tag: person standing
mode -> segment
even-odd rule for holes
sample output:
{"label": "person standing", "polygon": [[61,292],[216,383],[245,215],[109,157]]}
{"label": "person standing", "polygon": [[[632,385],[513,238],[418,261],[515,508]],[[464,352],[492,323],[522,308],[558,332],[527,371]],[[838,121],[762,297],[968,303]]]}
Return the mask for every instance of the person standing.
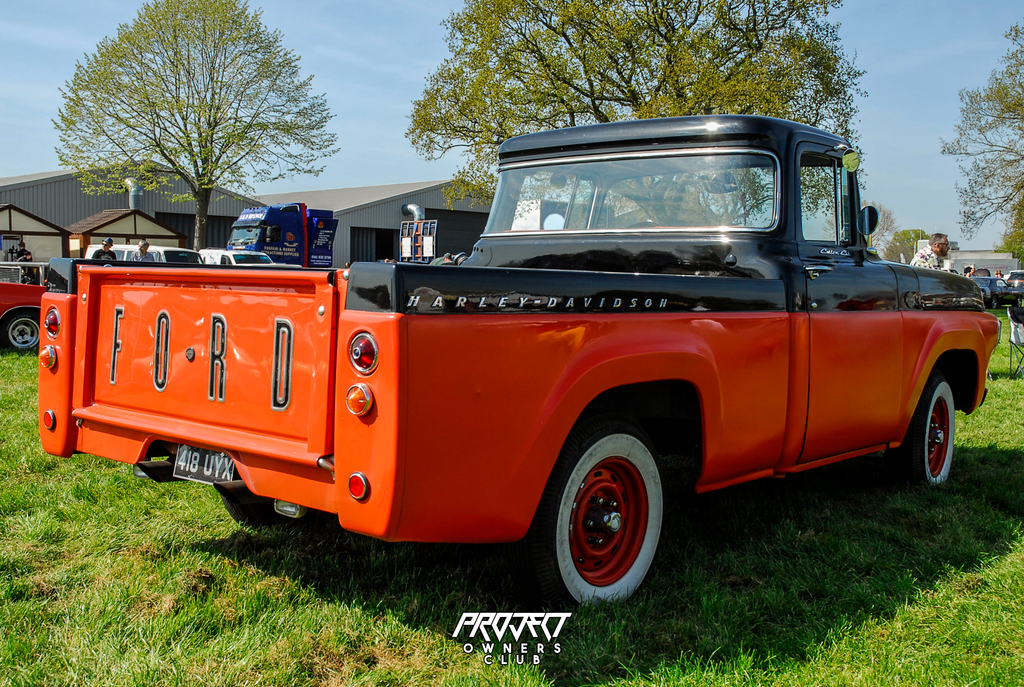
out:
{"label": "person standing", "polygon": [[144,238],[138,242],[138,253],[134,254],[132,260],[140,262],[156,262],[157,260],[155,254],[148,252],[149,244]]}
{"label": "person standing", "polygon": [[935,233],[929,239],[929,245],[921,249],[910,262],[910,266],[923,267],[940,270],[944,268],[941,260],[945,259],[949,251],[949,244],[947,234]]}
{"label": "person standing", "polygon": [[24,241],[20,241],[18,249],[15,255],[15,261],[20,262],[30,262],[33,258],[32,253],[27,249]]}
{"label": "person standing", "polygon": [[97,251],[91,258],[105,262],[113,262],[119,260],[116,254],[112,249],[113,243],[113,239],[109,237],[103,240],[101,250]]}

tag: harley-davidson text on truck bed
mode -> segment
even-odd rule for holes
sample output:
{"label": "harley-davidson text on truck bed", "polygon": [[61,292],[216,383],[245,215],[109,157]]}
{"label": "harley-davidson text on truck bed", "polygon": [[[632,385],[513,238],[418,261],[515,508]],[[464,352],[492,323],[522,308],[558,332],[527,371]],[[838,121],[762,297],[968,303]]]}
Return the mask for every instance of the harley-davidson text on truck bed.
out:
{"label": "harley-davidson text on truck bed", "polygon": [[973,412],[984,399],[987,362],[997,340],[997,319],[984,312],[979,287],[959,276],[881,261],[867,243],[878,213],[859,205],[856,156],[846,141],[813,128],[768,118],[725,116],[627,122],[548,132],[509,140],[501,147],[499,180],[489,224],[464,266],[359,263],[346,271],[142,265],[101,267],[74,261],[55,261],[44,301],[39,400],[42,444],[52,454],[94,453],[127,463],[156,480],[194,480],[216,486],[233,518],[263,523],[315,509],[334,513],[347,530],[389,540],[511,543],[518,578],[527,594],[551,604],[625,598],[636,590],[652,565],[666,508],[659,461],[697,447],[701,464],[695,490],[703,492],[754,479],[788,474],[883,449],[910,482],[942,483],[950,473],[956,411]]}

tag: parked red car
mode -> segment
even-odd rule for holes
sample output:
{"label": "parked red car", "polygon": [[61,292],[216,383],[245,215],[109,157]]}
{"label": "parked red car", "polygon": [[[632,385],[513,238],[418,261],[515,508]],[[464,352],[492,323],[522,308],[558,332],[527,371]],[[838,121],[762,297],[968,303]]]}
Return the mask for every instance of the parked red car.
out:
{"label": "parked red car", "polygon": [[10,346],[20,350],[33,350],[38,347],[40,336],[40,301],[45,290],[44,286],[0,282],[0,346]]}

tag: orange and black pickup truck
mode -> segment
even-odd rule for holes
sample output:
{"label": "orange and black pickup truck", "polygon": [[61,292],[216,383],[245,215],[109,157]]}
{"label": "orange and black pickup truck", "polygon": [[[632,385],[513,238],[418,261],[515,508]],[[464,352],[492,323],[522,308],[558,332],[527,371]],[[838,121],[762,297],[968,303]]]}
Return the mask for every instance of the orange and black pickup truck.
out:
{"label": "orange and black pickup truck", "polygon": [[252,523],[317,510],[336,514],[342,528],[386,540],[432,542],[509,542],[522,587],[548,605],[625,598],[639,587],[654,559],[667,503],[659,463],[688,453],[699,457],[698,493],[883,451],[909,481],[939,485],[948,477],[954,449],[955,410],[973,413],[984,401],[987,365],[998,338],[998,319],[985,312],[979,287],[958,275],[884,262],[868,244],[878,213],[859,204],[857,154],[847,141],[814,128],[764,117],[720,116],[624,122],[538,133],[508,140],[501,146],[498,183],[488,225],[462,266],[358,263],[348,270],[258,269],[54,261],[43,305],[39,402],[42,443],[51,454],[91,453],[127,463],[152,479],[200,481],[218,489],[231,516]]}

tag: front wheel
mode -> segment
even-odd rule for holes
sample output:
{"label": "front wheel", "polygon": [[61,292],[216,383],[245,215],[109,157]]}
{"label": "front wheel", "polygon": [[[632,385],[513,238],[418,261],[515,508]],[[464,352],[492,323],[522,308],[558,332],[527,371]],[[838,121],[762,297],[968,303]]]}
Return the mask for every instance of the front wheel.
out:
{"label": "front wheel", "polygon": [[613,416],[601,416],[581,423],[570,433],[556,463],[526,537],[511,548],[517,580],[526,596],[549,605],[593,603],[629,598],[642,583],[652,563],[660,536],[663,508],[661,478],[650,441],[639,427]]}
{"label": "front wheel", "polygon": [[926,483],[936,485],[944,483],[948,478],[953,455],[955,424],[955,411],[952,391],[941,372],[935,370],[930,377],[924,389],[903,442],[899,448],[891,451],[889,457],[910,484]]}

